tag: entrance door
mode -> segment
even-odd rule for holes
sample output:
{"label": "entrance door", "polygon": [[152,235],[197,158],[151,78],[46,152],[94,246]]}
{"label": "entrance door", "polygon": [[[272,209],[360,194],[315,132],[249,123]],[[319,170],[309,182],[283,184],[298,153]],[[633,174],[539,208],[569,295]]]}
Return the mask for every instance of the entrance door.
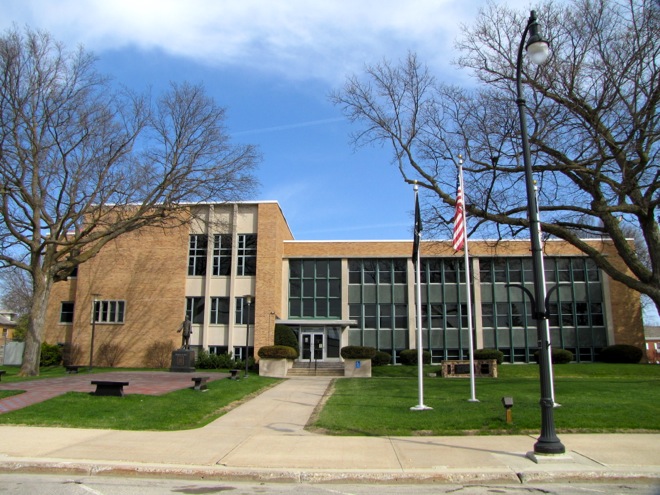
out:
{"label": "entrance door", "polygon": [[323,360],[324,354],[324,333],[302,333],[302,349],[301,356],[302,360]]}

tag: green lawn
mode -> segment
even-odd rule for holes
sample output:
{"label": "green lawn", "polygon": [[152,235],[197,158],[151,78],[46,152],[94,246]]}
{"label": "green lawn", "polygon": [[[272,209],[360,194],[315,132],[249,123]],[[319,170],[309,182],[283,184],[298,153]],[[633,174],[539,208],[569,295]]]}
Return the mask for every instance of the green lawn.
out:
{"label": "green lawn", "polygon": [[[470,397],[470,379],[447,379],[425,377],[428,371],[438,372],[438,366],[425,368],[424,391],[424,404],[433,408],[429,411],[410,411],[410,407],[418,404],[417,367],[386,367],[374,368],[374,377],[370,379],[337,380],[334,392],[313,424],[317,428],[332,434],[349,435],[440,435],[522,433],[538,433],[540,425],[538,366],[534,365],[504,365],[498,367],[499,379],[476,379],[476,395],[478,403],[467,402]],[[657,405],[660,400],[660,366],[641,365],[581,364],[555,365],[555,396],[561,407],[553,409],[557,432],[597,432],[660,431],[660,417],[657,413]],[[507,425],[501,399],[504,395],[514,397],[513,423]]]}
{"label": "green lawn", "polygon": [[224,379],[208,382],[208,391],[200,392],[189,388],[158,396],[128,394],[123,397],[97,397],[87,393],[71,392],[25,408],[0,415],[0,424],[17,424],[21,425],[134,430],[150,430],[167,431],[197,428],[207,424],[223,414],[239,401],[272,385],[280,380],[251,375],[249,379],[236,380]]}

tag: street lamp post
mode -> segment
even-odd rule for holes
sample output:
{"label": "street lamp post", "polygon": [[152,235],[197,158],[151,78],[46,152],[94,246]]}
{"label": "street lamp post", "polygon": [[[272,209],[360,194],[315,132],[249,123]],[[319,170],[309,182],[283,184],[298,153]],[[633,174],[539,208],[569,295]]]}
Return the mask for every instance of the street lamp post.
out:
{"label": "street lamp post", "polygon": [[250,327],[250,323],[252,296],[247,294],[244,299],[248,306],[247,317],[246,335],[245,354],[244,358],[245,360],[245,378],[249,377],[248,376],[249,358],[248,360],[249,339]]}
{"label": "street lamp post", "polygon": [[94,341],[95,335],[95,326],[97,318],[97,299],[101,294],[92,294],[93,299],[92,310],[92,326],[90,348],[90,355],[89,370],[91,371],[93,367]]}
{"label": "street lamp post", "polygon": [[[539,234],[540,228],[529,145],[526,118],[526,102],[523,96],[521,79],[523,51],[524,46],[532,61],[537,64],[545,62],[549,54],[549,45],[540,35],[535,11],[531,11],[529,19],[522,36],[518,51],[516,69],[517,97],[516,101],[519,111],[524,163],[526,192],[531,244],[534,285],[533,316],[536,321],[539,346],[539,362],[541,397],[540,402],[542,423],[540,436],[534,446],[534,454],[565,454],[565,448],[557,436],[555,430],[550,367],[551,363],[548,355],[549,339],[544,327],[548,316],[546,305],[546,293],[542,250]],[[531,36],[525,46],[525,40],[528,34]]]}

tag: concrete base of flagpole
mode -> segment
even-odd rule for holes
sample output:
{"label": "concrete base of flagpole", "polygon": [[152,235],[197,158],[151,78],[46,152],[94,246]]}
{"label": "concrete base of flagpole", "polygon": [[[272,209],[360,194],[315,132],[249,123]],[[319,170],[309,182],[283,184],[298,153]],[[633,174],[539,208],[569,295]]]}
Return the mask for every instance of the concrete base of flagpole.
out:
{"label": "concrete base of flagpole", "polygon": [[417,411],[428,410],[432,410],[433,408],[429,406],[426,406],[422,404],[418,405],[417,405],[410,408],[411,411]]}
{"label": "concrete base of flagpole", "polygon": [[476,399],[468,399],[468,402],[472,402],[477,403],[475,402],[480,402],[479,400],[475,398]]}

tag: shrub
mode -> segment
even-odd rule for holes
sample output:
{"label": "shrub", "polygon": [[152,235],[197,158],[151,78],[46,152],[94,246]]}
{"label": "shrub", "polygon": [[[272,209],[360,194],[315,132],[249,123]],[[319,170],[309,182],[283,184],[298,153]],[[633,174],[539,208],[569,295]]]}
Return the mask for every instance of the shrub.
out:
{"label": "shrub", "polygon": [[63,351],[63,365],[80,365],[83,355],[82,350],[78,344],[65,343]]}
{"label": "shrub", "polygon": [[104,342],[99,347],[97,352],[98,362],[101,366],[114,367],[117,365],[126,351],[126,347],[118,343],[108,342]]}
{"label": "shrub", "polygon": [[619,344],[606,347],[607,348],[602,349],[599,355],[599,360],[603,362],[610,363],[632,364],[639,363],[643,356],[643,351],[639,348],[631,345]]}
{"label": "shrub", "polygon": [[298,356],[298,350],[292,347],[283,345],[274,345],[272,346],[265,346],[260,348],[258,352],[258,357],[265,359],[296,359]]}
{"label": "shrub", "polygon": [[[574,355],[572,352],[565,349],[557,348],[552,348],[551,357],[553,364],[567,364],[574,360]],[[534,354],[535,361],[538,363],[539,361],[539,351],[537,350]]]}
{"label": "shrub", "polygon": [[147,365],[152,368],[167,368],[171,363],[171,359],[172,353],[175,349],[175,345],[169,340],[160,340],[152,343],[145,351],[144,358]]}
{"label": "shrub", "polygon": [[389,353],[382,351],[377,351],[375,355],[372,359],[372,366],[383,366],[391,364],[392,357]]}
{"label": "shrub", "polygon": [[373,359],[377,352],[375,348],[371,347],[359,346],[346,346],[341,349],[340,354],[342,358],[347,359]]}
{"label": "shrub", "polygon": [[275,325],[274,340],[274,345],[287,346],[291,347],[297,350],[299,346],[298,339],[294,331],[289,327],[285,325]]}
{"label": "shrub", "polygon": [[210,354],[207,350],[203,349],[198,351],[196,360],[195,367],[201,369],[231,369],[239,367],[237,362],[233,358],[231,353],[226,353],[218,355],[214,354]]}
{"label": "shrub", "polygon": [[52,345],[44,342],[41,346],[40,361],[40,366],[51,366],[60,365],[62,361],[62,348],[57,345]]}
{"label": "shrub", "polygon": [[[417,365],[418,361],[418,355],[416,349],[407,349],[399,352],[399,361],[404,365]],[[422,351],[422,360],[423,364],[430,364],[431,360],[431,353],[428,351]]]}
{"label": "shrub", "polygon": [[479,349],[474,351],[474,360],[485,360],[496,359],[498,364],[502,364],[504,357],[504,353],[496,349]]}

